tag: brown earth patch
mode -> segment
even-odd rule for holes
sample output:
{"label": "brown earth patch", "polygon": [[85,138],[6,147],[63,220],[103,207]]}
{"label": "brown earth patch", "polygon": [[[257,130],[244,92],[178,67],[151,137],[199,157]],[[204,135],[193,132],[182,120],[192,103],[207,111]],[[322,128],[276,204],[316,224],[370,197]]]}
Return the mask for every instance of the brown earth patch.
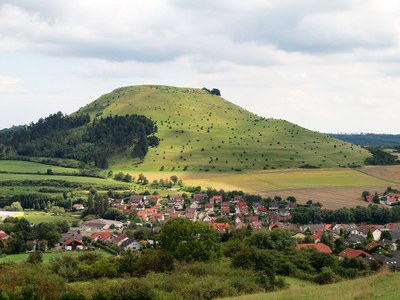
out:
{"label": "brown earth patch", "polygon": [[392,166],[367,166],[360,170],[360,171],[372,176],[391,181],[395,183],[400,184],[400,165],[394,165]]}

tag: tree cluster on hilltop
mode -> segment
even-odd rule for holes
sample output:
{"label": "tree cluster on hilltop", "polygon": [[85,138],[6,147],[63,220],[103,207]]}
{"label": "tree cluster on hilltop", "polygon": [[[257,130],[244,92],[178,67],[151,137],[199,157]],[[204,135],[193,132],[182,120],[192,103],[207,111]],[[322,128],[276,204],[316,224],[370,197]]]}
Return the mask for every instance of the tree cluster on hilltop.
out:
{"label": "tree cluster on hilltop", "polygon": [[108,158],[117,151],[124,151],[132,148],[131,153],[133,157],[143,159],[147,152],[149,146],[154,146],[158,145],[159,141],[155,134],[157,131],[157,127],[154,122],[144,116],[137,115],[115,116],[109,116],[105,118],[96,119],[91,124],[89,115],[68,116],[59,112],[44,119],[40,119],[37,123],[32,123],[26,126],[22,126],[10,131],[4,131],[0,133],[0,155],[5,156],[11,154],[15,154],[23,156],[39,156],[57,158],[64,158],[75,159],[87,163],[93,162],[97,167],[106,168],[108,164]]}

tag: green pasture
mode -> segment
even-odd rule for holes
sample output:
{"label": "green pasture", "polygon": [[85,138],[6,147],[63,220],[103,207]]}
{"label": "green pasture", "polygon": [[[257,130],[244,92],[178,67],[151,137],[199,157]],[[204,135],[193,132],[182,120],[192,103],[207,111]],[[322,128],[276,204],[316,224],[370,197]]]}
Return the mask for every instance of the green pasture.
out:
{"label": "green pasture", "polygon": [[25,210],[24,213],[24,218],[28,220],[31,224],[35,224],[44,222],[48,223],[52,223],[60,221],[66,221],[71,225],[74,220],[80,220],[78,216],[74,216],[69,213],[64,214],[66,215],[56,216],[52,215],[52,214],[40,211],[33,211]]}
{"label": "green pasture", "polygon": [[81,109],[77,113],[89,113],[91,117],[115,114],[123,115],[131,113],[144,115],[155,121],[158,128],[157,135],[160,139],[160,146],[151,148],[146,156],[143,164],[138,165],[138,161],[130,158],[129,153],[120,153],[111,159],[111,166],[116,169],[138,169],[142,171],[157,171],[163,167],[167,171],[181,171],[187,166],[187,171],[232,172],[236,170],[251,170],[296,168],[306,165],[321,167],[336,167],[344,165],[363,165],[364,159],[370,155],[367,151],[357,146],[337,140],[301,127],[283,120],[271,119],[264,119],[220,97],[213,96],[199,89],[170,87],[166,86],[135,86],[121,88],[103,96]]}
{"label": "green pasture", "polygon": [[[43,253],[43,263],[49,263],[51,259],[52,259],[64,256],[78,257],[83,253],[85,252],[82,251],[72,251],[68,252],[53,252]],[[27,259],[29,255],[29,253],[23,253],[19,254],[15,254],[7,255],[3,257],[0,257],[0,264],[5,263],[19,263],[26,262]],[[97,251],[92,251],[103,256],[104,257],[109,257],[113,256],[113,255],[103,250],[95,250]]]}
{"label": "green pasture", "polygon": [[0,160],[0,172],[15,173],[40,173],[45,174],[49,168],[56,174],[71,174],[78,173],[79,169],[72,168],[68,168],[44,164],[36,162],[25,161],[11,160]]}
{"label": "green pasture", "polygon": [[45,181],[50,180],[57,180],[73,182],[82,184],[105,185],[121,186],[125,186],[128,184],[121,183],[112,179],[107,179],[90,177],[80,176],[74,176],[52,175],[30,174],[8,174],[0,173],[0,182],[5,181],[18,181],[31,180],[36,181],[41,180]]}
{"label": "green pasture", "polygon": [[290,286],[288,289],[280,291],[262,294],[258,294],[248,295],[225,299],[238,300],[305,300],[314,299],[329,300],[333,299],[338,300],[369,299],[375,299],[388,300],[399,299],[398,288],[398,283],[400,279],[400,273],[383,272],[378,274],[358,279],[340,282],[335,284],[323,285],[308,284],[307,282],[286,278]]}

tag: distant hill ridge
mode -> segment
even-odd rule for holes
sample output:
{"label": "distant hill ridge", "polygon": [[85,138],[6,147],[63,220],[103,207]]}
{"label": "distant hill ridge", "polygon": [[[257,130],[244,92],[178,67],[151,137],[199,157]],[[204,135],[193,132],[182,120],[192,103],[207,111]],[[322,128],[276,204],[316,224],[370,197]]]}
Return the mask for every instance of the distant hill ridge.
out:
{"label": "distant hill ridge", "polygon": [[[371,155],[365,149],[301,127],[283,120],[262,118],[230,102],[203,89],[170,87],[170,86],[143,85],[119,88],[101,97],[77,111],[74,115],[88,113],[92,119],[112,115],[140,114],[148,117],[154,121],[158,129],[157,135],[160,139],[160,146],[150,149],[143,162],[139,169],[156,171],[161,170],[216,171],[233,171],[257,169],[354,166],[363,165],[364,159]],[[123,169],[137,166],[137,161],[131,159],[128,153],[120,153],[110,159],[110,166]]]}
{"label": "distant hill ridge", "polygon": [[367,133],[363,134],[328,134],[328,135],[341,140],[355,144],[363,146],[391,146],[400,145],[400,134],[378,134]]}

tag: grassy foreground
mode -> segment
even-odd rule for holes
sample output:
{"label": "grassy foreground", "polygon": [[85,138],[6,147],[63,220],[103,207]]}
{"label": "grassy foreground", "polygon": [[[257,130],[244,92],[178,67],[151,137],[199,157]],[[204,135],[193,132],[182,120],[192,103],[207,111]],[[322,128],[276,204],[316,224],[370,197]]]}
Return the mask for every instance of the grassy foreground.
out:
{"label": "grassy foreground", "polygon": [[327,285],[317,285],[302,281],[290,279],[288,281],[290,288],[286,290],[271,293],[250,295],[232,298],[225,298],[232,300],[289,300],[291,299],[296,300],[321,299],[328,300],[332,299],[339,300],[364,299],[386,299],[388,300],[399,299],[398,287],[398,283],[400,279],[400,273],[393,273],[386,271],[379,273],[379,274],[353,280]]}
{"label": "grassy foreground", "polygon": [[[84,252],[72,251],[70,252],[55,252],[43,253],[43,263],[47,264],[52,259],[64,256],[78,257]],[[19,254],[15,254],[7,255],[3,257],[0,257],[0,264],[5,263],[19,263],[26,262],[27,259],[29,255],[29,253],[23,253]],[[104,257],[110,257],[113,255],[109,253],[102,250],[96,250],[95,253],[99,254]]]}

